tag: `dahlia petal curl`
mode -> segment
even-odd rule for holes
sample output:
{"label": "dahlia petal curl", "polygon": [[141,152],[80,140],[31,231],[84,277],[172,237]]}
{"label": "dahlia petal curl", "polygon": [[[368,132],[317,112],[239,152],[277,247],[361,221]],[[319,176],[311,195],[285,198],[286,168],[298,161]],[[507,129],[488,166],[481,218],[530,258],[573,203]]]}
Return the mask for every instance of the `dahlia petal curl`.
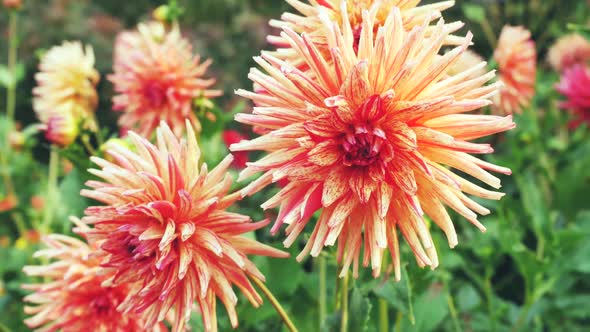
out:
{"label": "dahlia petal curl", "polygon": [[119,307],[122,312],[144,314],[147,318],[145,327],[152,326],[165,318],[168,313],[175,312],[173,331],[182,331],[190,315],[194,302],[198,303],[206,332],[217,331],[216,310],[216,299],[219,298],[227,310],[232,326],[239,325],[235,308],[238,298],[231,286],[237,286],[254,306],[259,306],[263,301],[250,282],[249,276],[264,280],[264,277],[246,255],[261,255],[275,257],[288,257],[286,253],[242,236],[245,233],[264,227],[269,221],[252,222],[248,216],[225,211],[241,197],[239,193],[229,193],[232,182],[228,169],[234,158],[230,155],[209,172],[206,164],[199,166],[200,152],[193,127],[187,119],[185,138],[178,139],[166,123],[162,122],[156,132],[156,145],[133,132],[128,132],[136,152],[118,145],[107,151],[113,162],[98,158],[91,158],[99,168],[88,170],[102,180],[86,182],[92,190],[83,190],[81,194],[105,204],[88,208],[82,221],[94,227],[84,233],[107,254],[101,265],[114,271],[113,277],[105,283],[114,285],[131,284],[132,290]]}
{"label": "dahlia petal curl", "polygon": [[[27,266],[22,270],[28,275],[46,280],[41,283],[23,285],[24,289],[34,291],[23,299],[26,303],[25,313],[32,316],[24,320],[27,326],[38,331],[57,331],[70,332],[85,331],[116,332],[145,331],[144,327],[145,321],[141,315],[122,313],[116,309],[131,289],[128,285],[110,286],[102,285],[108,276],[100,266],[100,258],[95,254],[99,249],[79,239],[59,234],[52,234],[43,237],[44,248],[35,253],[34,257],[45,259],[50,262],[43,265]],[[152,327],[147,331],[168,331],[163,323]],[[76,219],[72,220],[80,226],[85,227]]]}
{"label": "dahlia petal curl", "polygon": [[134,130],[144,137],[150,137],[161,121],[165,121],[178,137],[182,135],[185,119],[190,120],[193,126],[200,132],[200,124],[194,113],[193,106],[195,99],[203,98],[207,99],[220,96],[222,92],[211,88],[215,83],[215,78],[206,78],[206,72],[213,61],[209,60],[201,61],[200,55],[193,55],[192,47],[189,41],[183,38],[177,25],[173,25],[171,29],[166,29],[163,24],[154,21],[146,24],[139,24],[137,31],[124,31],[117,38],[114,51],[114,73],[107,77],[113,83],[116,94],[113,98],[113,109],[122,113],[119,122],[120,126]]}
{"label": "dahlia petal curl", "polygon": [[237,114],[236,121],[256,127],[263,136],[231,145],[231,151],[263,150],[269,154],[256,162],[250,162],[240,175],[240,181],[260,171],[264,174],[241,190],[244,197],[280,180],[287,181],[287,185],[261,206],[265,209],[279,207],[279,214],[271,231],[275,233],[286,223],[285,247],[293,244],[317,210],[321,211],[310,238],[297,259],[301,260],[307,255],[318,256],[325,246],[337,245],[342,277],[353,266],[354,276],[358,276],[361,248],[363,266],[371,265],[375,277],[380,274],[383,253],[388,249],[391,255],[396,278],[400,278],[398,231],[404,237],[415,255],[418,265],[436,267],[439,260],[424,216],[430,217],[446,234],[450,248],[458,244],[457,234],[445,206],[456,211],[484,232],[485,228],[477,219],[477,213],[484,215],[491,212],[466,195],[499,200],[504,194],[485,189],[451,171],[456,169],[495,188],[500,188],[500,180],[488,171],[510,174],[509,169],[491,164],[471,155],[493,153],[491,145],[470,141],[516,127],[511,118],[467,113],[491,104],[490,97],[497,93],[499,83],[484,85],[494,77],[494,72],[473,75],[486,66],[483,62],[466,71],[451,75],[447,72],[459,59],[471,42],[471,33],[462,38],[461,44],[442,56],[440,50],[455,27],[444,24],[442,19],[433,27],[428,21],[407,31],[403,30],[403,19],[399,8],[394,6],[381,27],[374,31],[376,12],[364,11],[357,49],[350,24],[324,21],[330,53],[327,57],[317,50],[321,47],[307,36],[285,27],[281,35],[310,71],[305,71],[268,53],[254,59],[263,69],[252,68],[249,76],[255,87],[254,91],[237,90],[237,94],[252,100],[256,106],[251,114]]}

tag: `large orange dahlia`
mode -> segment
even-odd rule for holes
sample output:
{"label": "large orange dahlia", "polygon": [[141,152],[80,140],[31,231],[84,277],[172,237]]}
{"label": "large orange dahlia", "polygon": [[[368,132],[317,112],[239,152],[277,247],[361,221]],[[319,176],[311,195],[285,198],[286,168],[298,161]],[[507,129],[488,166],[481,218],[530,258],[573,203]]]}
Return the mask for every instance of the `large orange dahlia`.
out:
{"label": "large orange dahlia", "polygon": [[262,137],[232,145],[232,151],[263,150],[270,154],[256,162],[249,163],[240,178],[259,172],[265,173],[241,191],[246,196],[273,182],[286,179],[288,184],[276,195],[262,205],[266,209],[281,206],[273,232],[287,223],[285,246],[291,245],[316,211],[321,210],[319,218],[299,260],[309,253],[318,256],[323,247],[338,244],[338,258],[342,265],[341,276],[353,265],[357,276],[361,249],[364,245],[363,265],[371,264],[374,274],[380,274],[383,253],[388,247],[393,259],[396,277],[400,276],[398,230],[410,245],[420,266],[437,267],[438,259],[425,218],[426,214],[445,232],[451,247],[457,245],[457,235],[444,205],[455,210],[481,229],[486,230],[478,221],[476,213],[487,214],[488,210],[468,197],[465,193],[489,199],[499,199],[503,194],[481,188],[451,171],[453,167],[497,188],[501,181],[486,170],[510,174],[509,169],[493,165],[470,155],[490,153],[494,150],[489,145],[469,142],[475,139],[514,128],[511,117],[463,114],[490,104],[489,98],[498,91],[497,84],[483,85],[495,76],[493,72],[474,78],[473,73],[484,67],[482,63],[465,72],[450,76],[447,72],[471,42],[471,33],[463,38],[461,45],[441,56],[440,49],[452,28],[441,20],[425,38],[428,21],[406,33],[400,9],[394,7],[378,31],[373,30],[377,12],[364,11],[358,50],[354,46],[355,33],[349,24],[327,23],[330,57],[319,54],[317,45],[305,34],[299,35],[287,26],[281,35],[311,69],[307,73],[266,53],[256,60],[265,72],[253,68],[249,76],[257,87],[254,92],[239,90],[238,94],[252,100],[256,106],[252,114],[237,114],[236,121],[259,127]]}
{"label": "large orange dahlia", "polygon": [[495,113],[506,114],[521,113],[523,108],[529,105],[535,93],[536,65],[536,53],[535,44],[531,37],[531,32],[520,26],[515,27],[507,25],[503,28],[494,54],[494,58],[498,64],[499,80],[503,85],[499,94],[495,96],[494,105]]}
{"label": "large orange dahlia", "polygon": [[[53,234],[42,239],[46,247],[38,252],[34,256],[52,260],[49,264],[37,266],[26,266],[23,271],[30,276],[45,278],[43,283],[23,285],[25,289],[35,291],[24,299],[29,305],[25,307],[25,312],[33,316],[25,320],[28,327],[41,331],[56,331],[71,332],[86,331],[115,332],[144,331],[144,319],[139,315],[121,313],[117,309],[127,295],[130,289],[127,285],[112,286],[102,285],[108,277],[100,266],[100,259],[95,255],[97,248],[91,248],[84,241],[63,235]],[[162,323],[148,330],[153,331],[162,331],[167,329]]]}
{"label": "large orange dahlia", "polygon": [[[454,1],[443,1],[432,4],[419,6],[420,0],[313,0],[306,1],[293,0],[286,0],[299,14],[295,14],[287,12],[282,15],[281,20],[271,20],[270,25],[277,28],[289,28],[300,34],[305,33],[321,52],[325,52],[329,55],[326,26],[322,21],[327,20],[334,21],[340,24],[347,22],[350,26],[354,39],[354,48],[358,47],[363,20],[363,12],[369,10],[374,14],[373,28],[375,32],[385,21],[392,8],[397,7],[400,11],[404,29],[409,30],[416,26],[422,25],[426,21],[432,21],[441,17],[441,11],[453,6]],[[279,58],[288,59],[296,64],[299,60],[296,50],[292,49],[288,40],[281,35],[277,36],[270,35],[267,40],[278,48],[276,54]],[[457,39],[449,35],[448,42],[457,41]],[[430,33],[428,28],[426,34]]]}
{"label": "large orange dahlia", "polygon": [[81,194],[106,204],[88,208],[82,221],[95,227],[86,234],[107,253],[102,265],[114,270],[114,277],[109,282],[115,285],[132,284],[132,290],[119,308],[128,313],[145,313],[147,326],[152,326],[173,309],[175,316],[174,332],[183,330],[195,300],[199,305],[206,331],[217,331],[216,297],[224,304],[234,327],[238,324],[235,308],[237,297],[231,287],[236,285],[256,307],[263,301],[249,281],[248,276],[265,279],[246,255],[253,254],[285,258],[285,253],[240,235],[268,225],[268,220],[255,223],[247,216],[226,211],[239,197],[238,193],[228,194],[233,181],[228,171],[233,159],[230,155],[209,172],[206,164],[199,166],[200,152],[193,129],[187,121],[187,138],[179,141],[164,122],[156,132],[157,146],[132,132],[128,133],[138,152],[133,152],[120,145],[113,145],[107,152],[115,162],[93,158],[100,169],[89,170],[104,181],[90,181],[86,184],[94,190],[83,190]]}
{"label": "large orange dahlia", "polygon": [[204,78],[211,61],[200,62],[200,56],[193,55],[191,43],[181,36],[179,28],[175,26],[168,30],[160,23],[153,22],[149,24],[140,24],[137,31],[120,33],[115,45],[114,72],[109,78],[117,94],[113,99],[115,110],[123,112],[118,123],[123,127],[136,130],[142,136],[149,137],[162,120],[169,124],[176,135],[181,135],[184,128],[185,119],[190,120],[193,126],[200,130],[200,124],[193,111],[193,102],[200,98],[211,98],[221,95],[221,91],[210,89],[215,82],[214,78]]}

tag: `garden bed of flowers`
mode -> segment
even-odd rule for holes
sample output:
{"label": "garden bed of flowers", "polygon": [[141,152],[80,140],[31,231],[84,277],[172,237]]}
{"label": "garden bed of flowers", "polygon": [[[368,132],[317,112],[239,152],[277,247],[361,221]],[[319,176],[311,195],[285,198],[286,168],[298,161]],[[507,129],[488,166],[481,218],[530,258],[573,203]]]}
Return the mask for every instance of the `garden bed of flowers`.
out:
{"label": "garden bed of flowers", "polygon": [[586,331],[590,325],[590,107],[590,2],[583,0],[561,1],[269,0],[127,1],[3,0],[1,9],[0,110],[0,331],[338,331],[342,332],[443,331]]}

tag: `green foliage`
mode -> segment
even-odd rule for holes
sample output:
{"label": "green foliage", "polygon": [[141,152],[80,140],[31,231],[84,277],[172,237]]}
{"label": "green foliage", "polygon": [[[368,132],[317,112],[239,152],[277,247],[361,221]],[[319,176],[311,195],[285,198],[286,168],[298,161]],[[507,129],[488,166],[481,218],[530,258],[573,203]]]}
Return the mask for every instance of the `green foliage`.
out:
{"label": "green foliage", "polygon": [[[547,69],[540,57],[536,96],[530,108],[515,117],[518,129],[489,139],[496,151],[489,161],[511,168],[514,175],[502,177],[504,197],[500,202],[483,202],[493,213],[481,219],[488,232],[481,233],[461,217],[452,214],[459,236],[459,245],[454,249],[447,248],[445,236],[434,224],[431,228],[441,264],[435,271],[419,269],[407,245],[402,244],[402,281],[396,282],[390,274],[374,279],[367,270],[349,286],[349,331],[379,332],[378,300],[385,300],[390,331],[585,331],[590,321],[590,311],[586,308],[590,297],[590,171],[590,135],[587,125],[573,130],[567,127],[571,116],[557,107],[558,95],[553,88],[559,77]],[[47,200],[47,174],[48,144],[29,125],[35,122],[31,104],[34,73],[38,64],[36,50],[48,48],[64,39],[79,39],[94,45],[101,77],[98,117],[103,131],[96,137],[90,132],[85,146],[80,138],[76,144],[60,150],[60,158],[72,162],[75,168],[69,173],[59,169],[57,190],[53,194],[55,206],[51,231],[70,234],[69,215],[81,216],[90,202],[78,194],[90,177],[88,156],[94,152],[101,155],[100,142],[110,136],[117,137],[116,114],[111,111],[111,86],[106,78],[111,69],[112,45],[117,32],[149,16],[164,1],[52,1],[31,0],[25,2],[20,27],[19,65],[14,78],[6,66],[0,65],[0,86],[9,87],[18,83],[17,120],[25,125],[26,143],[19,152],[11,148],[6,137],[16,129],[0,115],[0,154],[7,162],[0,165],[0,175],[9,175],[17,189],[19,205],[14,209],[0,214],[0,331],[25,331],[21,284],[29,281],[21,271],[23,265],[37,263],[31,256],[39,245],[27,235],[27,230],[40,229],[44,213],[29,204],[34,196]],[[254,54],[267,47],[263,38],[271,31],[266,22],[289,7],[282,1],[258,0],[177,1],[185,11],[180,23],[199,53],[214,60],[213,73],[225,95],[211,106],[198,99],[195,105],[202,128],[199,140],[205,162],[212,168],[229,153],[221,137],[224,129],[244,130],[232,118],[251,106],[233,96],[233,89],[252,87],[247,75]],[[585,1],[458,1],[459,5],[445,13],[445,21],[465,20],[475,35],[475,48],[488,58],[494,49],[484,41],[488,27],[496,37],[505,23],[523,24],[531,29],[541,55],[556,37],[572,30],[587,34],[586,19],[589,11]],[[334,300],[343,294],[335,277],[338,273],[334,249],[328,249],[322,254],[327,263],[326,296],[327,317],[320,322],[319,308],[320,276],[317,259],[307,258],[298,263],[294,258],[306,242],[302,239],[288,249],[292,257],[286,260],[261,257],[252,259],[267,279],[267,284],[301,331],[339,331],[343,312]],[[268,300],[257,309],[240,295],[237,309],[240,322],[239,332],[287,331]],[[276,211],[262,211],[258,206],[277,190],[272,188],[264,192],[244,199],[235,208],[257,220],[276,217]],[[276,247],[282,247],[283,236],[270,236],[267,228],[248,235]],[[220,331],[231,331],[231,326],[224,310],[218,309]],[[114,32],[96,24],[96,17],[108,18],[115,27]],[[195,332],[203,329],[199,315],[195,313],[190,322]],[[0,183],[0,200],[7,195],[7,187]],[[5,54],[6,43],[1,43],[0,54]]]}

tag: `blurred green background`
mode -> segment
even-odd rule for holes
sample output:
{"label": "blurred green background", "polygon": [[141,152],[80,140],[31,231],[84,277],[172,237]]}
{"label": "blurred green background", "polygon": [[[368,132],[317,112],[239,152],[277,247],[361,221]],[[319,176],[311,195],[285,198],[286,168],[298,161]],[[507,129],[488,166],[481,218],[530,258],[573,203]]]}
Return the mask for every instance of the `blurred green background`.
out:
{"label": "blurred green background", "polygon": [[[504,24],[523,25],[531,30],[539,52],[536,95],[530,108],[516,118],[518,129],[490,139],[497,151],[489,160],[514,170],[511,177],[502,177],[505,198],[498,202],[482,202],[494,212],[481,220],[488,229],[484,235],[459,216],[453,216],[459,235],[459,246],[453,250],[448,248],[441,231],[432,227],[440,258],[440,267],[434,271],[418,269],[408,247],[403,243],[404,276],[399,284],[386,278],[374,279],[367,273],[354,282],[351,291],[351,331],[377,331],[379,300],[386,304],[391,331],[590,331],[590,144],[590,135],[587,125],[571,131],[567,125],[571,115],[557,107],[560,97],[553,87],[560,77],[548,68],[544,59],[547,49],[556,38],[568,32],[567,23],[587,24],[590,11],[586,0],[481,1],[460,1],[444,14],[446,21],[463,20],[475,35],[474,51],[489,59],[493,51],[492,43]],[[101,124],[116,133],[116,114],[111,111],[112,86],[105,78],[111,70],[113,40],[120,30],[133,28],[138,22],[149,18],[153,9],[163,2],[154,0],[117,1],[113,0],[26,0],[19,21],[19,62],[24,63],[25,73],[17,91],[17,118],[24,126],[35,121],[31,98],[39,52],[65,40],[79,40],[93,45],[101,78],[98,117]],[[285,2],[276,0],[187,0],[179,2],[188,10],[181,20],[183,32],[193,41],[195,51],[214,60],[210,74],[218,79],[217,87],[226,92],[217,102],[221,110],[227,112],[249,106],[233,95],[233,89],[251,87],[247,75],[253,57],[268,46],[264,39],[272,30],[267,24],[269,18],[278,18],[284,10],[293,11]],[[308,259],[301,264],[288,260],[254,259],[268,279],[268,285],[288,311],[301,331],[338,331],[339,314],[334,305],[336,277],[334,252],[328,249],[322,257],[328,264],[328,319],[318,323],[318,260]],[[0,331],[24,331],[21,283],[26,280],[21,271],[22,265],[34,263],[31,255],[38,246],[35,234],[19,232],[8,213],[0,214]],[[29,219],[40,218],[40,213],[29,205],[31,197],[43,191],[48,147],[41,139],[31,152],[12,153],[6,143],[7,124],[2,122],[0,150],[10,161],[10,173],[19,188],[20,210]],[[69,233],[68,214],[80,215],[88,202],[77,195],[85,177],[84,170],[74,170],[61,178],[58,216],[54,231]],[[240,331],[281,331],[281,321],[268,303],[256,310],[241,297],[239,307]],[[255,218],[264,217],[258,205],[270,194],[263,192],[241,203],[243,212]],[[0,17],[0,63],[6,63],[7,12],[3,8]],[[218,137],[211,140],[206,159],[214,161],[227,152]],[[271,237],[266,229],[256,233],[260,241],[280,244],[281,237]],[[231,331],[224,312],[220,310],[220,331]],[[229,122],[224,126],[252,134],[235,123]],[[305,242],[303,236],[290,252],[297,253]],[[5,109],[3,89],[0,93],[0,109]],[[199,319],[194,318],[195,330],[200,332]]]}

